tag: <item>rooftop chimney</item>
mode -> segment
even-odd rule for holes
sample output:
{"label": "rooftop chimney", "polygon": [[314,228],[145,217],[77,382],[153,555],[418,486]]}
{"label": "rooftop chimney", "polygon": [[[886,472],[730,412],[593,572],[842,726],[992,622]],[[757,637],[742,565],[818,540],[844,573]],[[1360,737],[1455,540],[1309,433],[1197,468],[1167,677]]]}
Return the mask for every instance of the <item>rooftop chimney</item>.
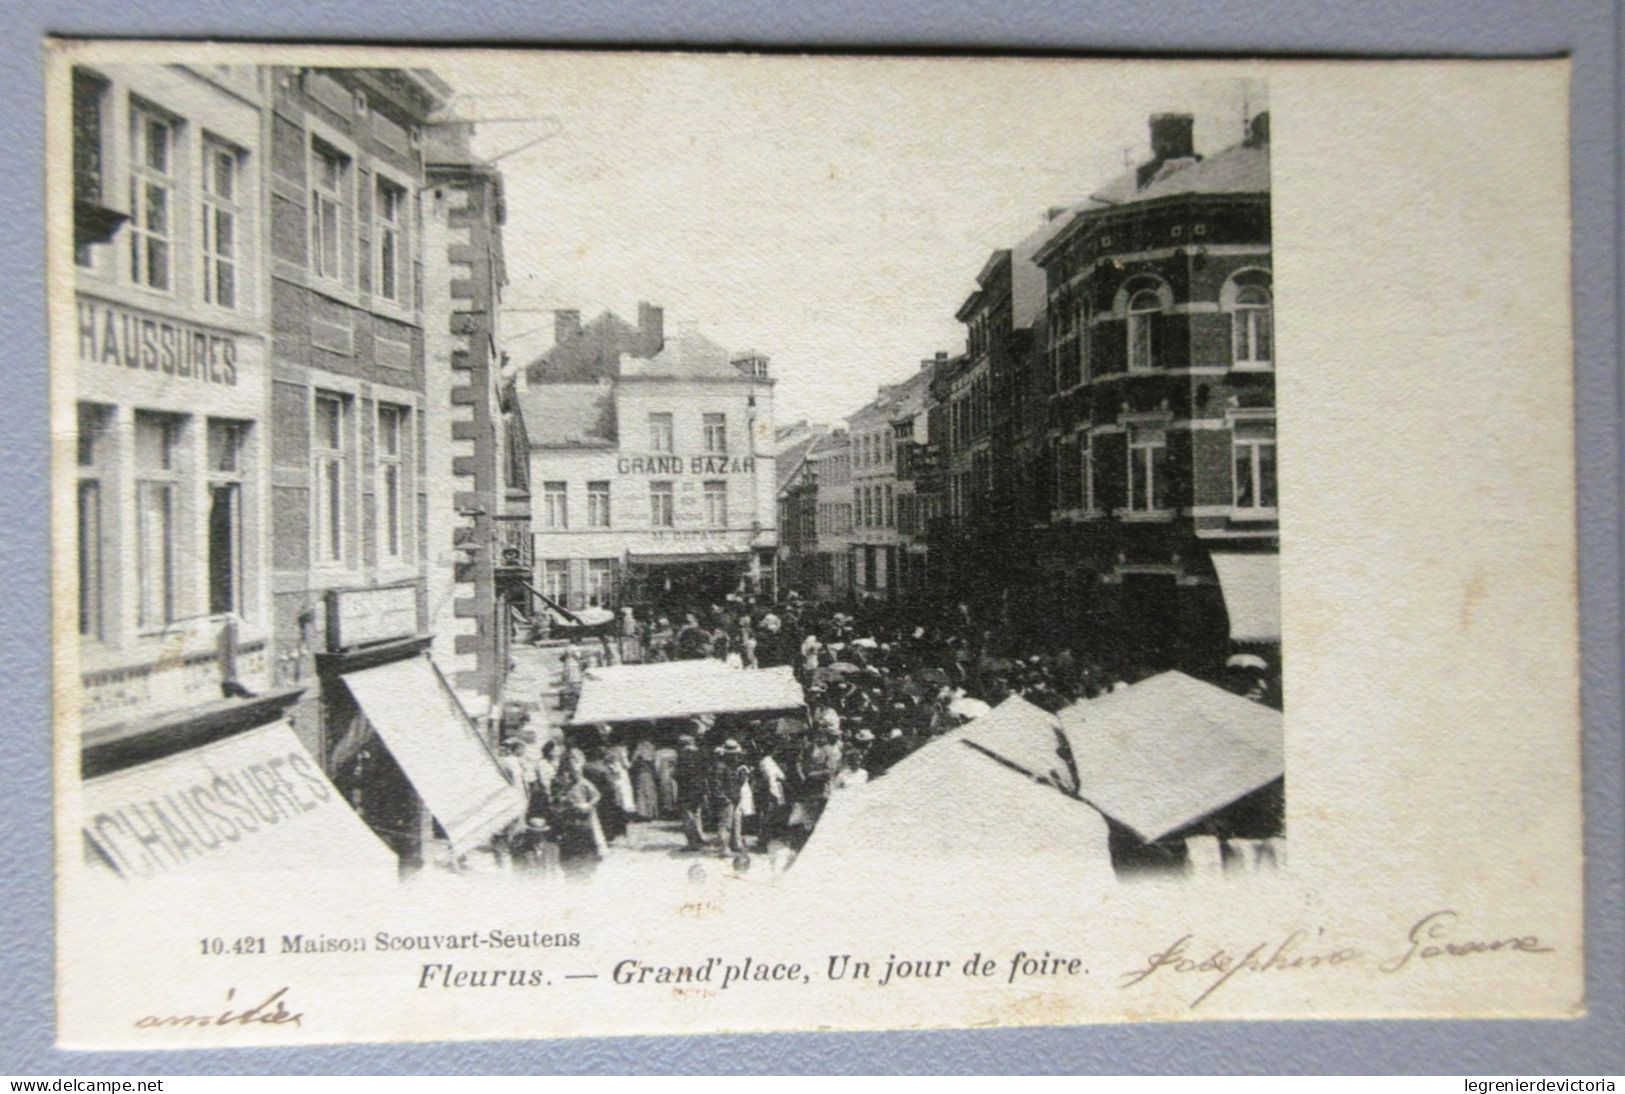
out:
{"label": "rooftop chimney", "polygon": [[1181,158],[1188,158],[1194,156],[1193,129],[1193,114],[1161,113],[1151,116],[1149,121],[1151,150],[1154,158],[1159,161]]}
{"label": "rooftop chimney", "polygon": [[663,308],[641,301],[638,306],[638,328],[647,356],[653,356],[659,353],[664,344]]}
{"label": "rooftop chimney", "polygon": [[1266,145],[1270,143],[1269,114],[1266,110],[1260,113],[1253,118],[1249,124],[1247,138],[1245,143],[1250,146]]}
{"label": "rooftop chimney", "polygon": [[574,340],[580,336],[581,331],[580,314],[578,310],[572,309],[555,309],[555,344],[561,345]]}

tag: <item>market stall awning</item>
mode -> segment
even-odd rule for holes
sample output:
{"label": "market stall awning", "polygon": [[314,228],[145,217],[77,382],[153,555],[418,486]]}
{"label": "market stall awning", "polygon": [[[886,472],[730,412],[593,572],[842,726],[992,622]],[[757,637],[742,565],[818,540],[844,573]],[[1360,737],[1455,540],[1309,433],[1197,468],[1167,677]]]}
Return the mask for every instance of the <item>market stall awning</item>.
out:
{"label": "market stall awning", "polygon": [[254,875],[256,885],[269,874],[339,872],[359,877],[391,878],[397,871],[397,858],[353,811],[284,721],[275,723],[86,781],[82,787],[85,838],[117,873],[130,881],[204,873]]}
{"label": "market stall awning", "polygon": [[1212,558],[1219,579],[1230,624],[1230,638],[1237,642],[1279,643],[1281,639],[1279,553],[1248,554],[1229,552],[1213,552]]}
{"label": "market stall awning", "polygon": [[789,666],[766,669],[734,669],[712,659],[619,667],[609,676],[589,674],[583,682],[581,696],[571,722],[576,725],[674,719],[704,714],[746,713],[797,710],[805,705],[805,697]]}
{"label": "market stall awning", "polygon": [[1165,672],[1128,687],[1067,708],[1058,715],[1080,773],[1078,793],[1108,816],[1130,828],[1145,842],[1154,842],[1195,823],[1284,775],[1283,726],[1280,712],[1178,672]]}
{"label": "market stall awning", "polygon": [[867,784],[836,791],[788,875],[792,883],[809,891],[864,891],[878,903],[918,900],[921,885],[961,884],[1016,900],[1027,899],[1036,887],[1066,889],[1110,884],[1112,877],[1107,825],[1094,809],[1051,786],[1043,785],[969,746],[963,733],[951,733],[931,741]]}
{"label": "market stall awning", "polygon": [[369,721],[458,853],[472,848],[524,813],[526,802],[522,791],[508,782],[497,761],[459,707],[453,695],[427,657],[421,655],[346,674],[342,677]]}
{"label": "market stall awning", "polygon": [[1059,752],[1059,721],[1055,716],[1018,696],[1010,696],[989,713],[971,721],[952,734],[1036,778],[1048,778],[1054,770],[1065,768]]}

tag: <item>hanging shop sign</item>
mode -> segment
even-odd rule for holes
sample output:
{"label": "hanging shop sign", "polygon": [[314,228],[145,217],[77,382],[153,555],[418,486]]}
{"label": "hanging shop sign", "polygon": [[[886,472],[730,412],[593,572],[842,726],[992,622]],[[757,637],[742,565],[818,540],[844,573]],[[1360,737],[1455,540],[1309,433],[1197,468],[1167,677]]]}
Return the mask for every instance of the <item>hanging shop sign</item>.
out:
{"label": "hanging shop sign", "polygon": [[327,598],[329,649],[338,650],[387,639],[409,637],[417,633],[418,616],[416,587],[411,585],[329,591]]}

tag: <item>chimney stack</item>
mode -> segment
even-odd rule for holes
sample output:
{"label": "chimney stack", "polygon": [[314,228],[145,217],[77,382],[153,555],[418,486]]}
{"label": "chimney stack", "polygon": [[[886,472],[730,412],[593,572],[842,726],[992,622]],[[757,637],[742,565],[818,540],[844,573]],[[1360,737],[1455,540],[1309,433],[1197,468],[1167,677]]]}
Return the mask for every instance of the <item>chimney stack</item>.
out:
{"label": "chimney stack", "polygon": [[1151,149],[1154,159],[1160,163],[1171,159],[1188,158],[1194,156],[1193,128],[1193,114],[1161,113],[1152,115],[1149,120]]}
{"label": "chimney stack", "polygon": [[1260,113],[1253,118],[1249,125],[1246,143],[1251,147],[1270,144],[1269,113],[1265,111]]}
{"label": "chimney stack", "polygon": [[653,356],[659,353],[664,343],[663,308],[641,301],[638,306],[638,328],[647,356]]}
{"label": "chimney stack", "polygon": [[581,331],[580,314],[578,310],[572,309],[555,309],[555,344],[560,345],[573,341],[580,336]]}

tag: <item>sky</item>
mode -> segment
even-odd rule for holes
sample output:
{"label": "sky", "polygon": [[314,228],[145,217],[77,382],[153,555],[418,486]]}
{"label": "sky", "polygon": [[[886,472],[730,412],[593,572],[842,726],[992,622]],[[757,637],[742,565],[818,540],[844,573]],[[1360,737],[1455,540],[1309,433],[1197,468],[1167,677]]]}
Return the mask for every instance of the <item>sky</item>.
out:
{"label": "sky", "polygon": [[874,397],[878,385],[904,379],[936,350],[962,351],[965,331],[953,317],[990,254],[1037,229],[1047,207],[1078,202],[1132,163],[1149,158],[1147,117],[1163,110],[1194,114],[1196,151],[1208,154],[1241,139],[1244,110],[1267,109],[1265,88],[1244,62],[1133,62],[1120,60],[829,57],[564,53],[470,57],[434,67],[456,90],[451,113],[477,120],[475,149],[503,169],[507,198],[504,348],[516,362],[527,362],[551,346],[554,308],[575,308],[588,320],[607,308],[634,322],[640,299],[664,306],[668,333],[688,323],[734,352],[753,348],[772,357],[776,420],[837,422]]}

